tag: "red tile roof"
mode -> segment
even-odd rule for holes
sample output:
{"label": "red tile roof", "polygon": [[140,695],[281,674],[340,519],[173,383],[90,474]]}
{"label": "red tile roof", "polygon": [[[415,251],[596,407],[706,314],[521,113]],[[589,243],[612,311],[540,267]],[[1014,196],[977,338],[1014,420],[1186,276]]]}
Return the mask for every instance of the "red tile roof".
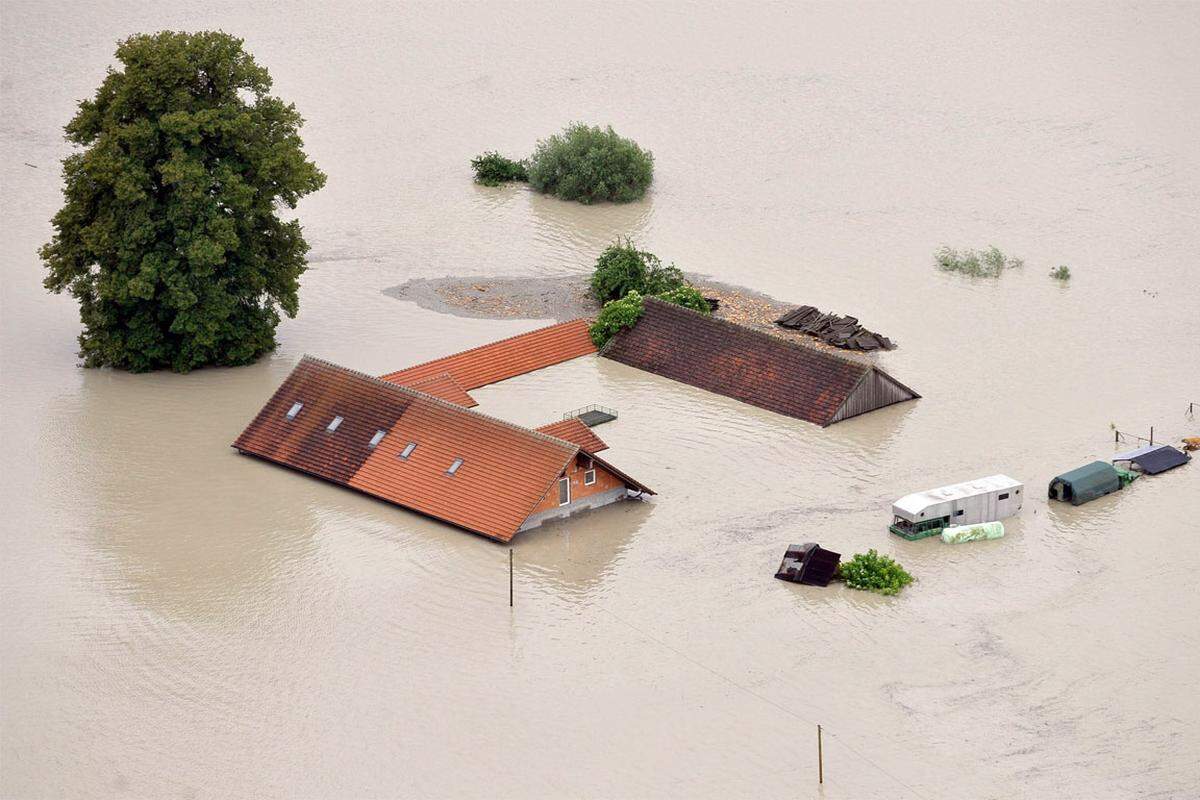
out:
{"label": "red tile roof", "polygon": [[608,449],[607,445],[584,423],[578,417],[573,417],[538,427],[536,430],[551,436],[569,441],[580,446],[580,448],[592,454]]}
{"label": "red tile roof", "polygon": [[476,401],[451,377],[449,373],[443,372],[414,382],[405,384],[411,388],[467,408],[478,405]]}
{"label": "red tile roof", "polygon": [[448,373],[457,384],[467,391],[579,357],[597,352],[588,332],[589,322],[581,318],[539,329],[384,375],[382,380],[407,386],[442,373]]}
{"label": "red tile roof", "polygon": [[646,298],[644,315],[633,327],[613,336],[600,355],[638,368],[779,413],[823,425],[885,405],[920,396],[869,363],[853,361],[653,298]]}
{"label": "red tile roof", "polygon": [[[439,398],[305,356],[233,445],[239,451],[279,463],[502,541],[509,541],[581,448],[576,444],[481,414]],[[326,430],[335,415],[344,419],[334,433]],[[293,420],[285,417],[296,402],[304,405]],[[369,443],[378,430],[386,433],[373,449]],[[410,442],[417,445],[406,459],[399,455]],[[447,471],[457,458],[463,461],[453,476]],[[622,475],[632,488],[646,490],[644,486]]]}

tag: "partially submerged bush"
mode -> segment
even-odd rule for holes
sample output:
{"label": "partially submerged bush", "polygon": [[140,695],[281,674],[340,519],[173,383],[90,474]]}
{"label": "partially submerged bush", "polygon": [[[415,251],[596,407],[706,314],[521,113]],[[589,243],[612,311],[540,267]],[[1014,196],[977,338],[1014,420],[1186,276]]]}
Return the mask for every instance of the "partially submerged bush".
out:
{"label": "partially submerged bush", "polygon": [[683,285],[657,295],[662,300],[706,314],[711,314],[712,308],[709,302],[693,285]]}
{"label": "partially submerged bush", "polygon": [[935,261],[940,270],[958,272],[974,277],[999,277],[1005,270],[1023,266],[1023,260],[1013,257],[1008,257],[996,247],[990,246],[987,250],[979,251],[968,249],[961,252],[953,248],[943,246],[935,255]]}
{"label": "partially submerged bush", "polygon": [[528,181],[527,167],[524,161],[515,161],[492,151],[488,151],[481,154],[472,159],[470,163],[475,173],[475,181],[486,186],[497,186],[504,182],[521,181]]}
{"label": "partially submerged bush", "polygon": [[623,297],[606,303],[589,329],[592,342],[601,349],[612,337],[622,330],[633,326],[641,317],[644,311],[643,297],[637,290],[632,290]]}
{"label": "partially submerged bush", "polygon": [[653,174],[653,155],[629,139],[621,137],[610,127],[603,129],[574,122],[561,133],[539,142],[529,162],[529,181],[534,188],[564,200],[575,200],[587,204],[598,201],[629,202],[642,198],[651,182]]}
{"label": "partially submerged bush", "polygon": [[631,240],[618,240],[599,256],[591,281],[591,290],[597,300],[603,303],[622,298],[632,290],[644,294],[659,294],[687,285],[681,271],[673,265],[663,267],[659,258],[651,252],[638,250]]}
{"label": "partially submerged bush", "polygon": [[890,557],[879,555],[875,549],[871,549],[865,554],[856,554],[851,559],[841,562],[838,567],[837,576],[852,588],[862,590],[875,592],[886,595],[895,595],[905,586],[914,581],[913,577],[900,565]]}
{"label": "partially submerged bush", "polygon": [[1049,273],[1050,277],[1057,280],[1066,281],[1071,278],[1070,268],[1065,265],[1060,265]]}

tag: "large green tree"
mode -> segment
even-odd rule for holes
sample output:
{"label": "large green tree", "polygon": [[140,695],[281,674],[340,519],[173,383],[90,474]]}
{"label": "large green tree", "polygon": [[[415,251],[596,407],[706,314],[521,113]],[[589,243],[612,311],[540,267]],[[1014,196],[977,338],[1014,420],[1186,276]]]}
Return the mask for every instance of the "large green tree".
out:
{"label": "large green tree", "polygon": [[280,309],[291,318],[298,311],[298,289],[308,247],[297,220],[282,221],[277,212],[324,185],[325,175],[304,155],[299,130],[303,121],[294,106],[270,95],[271,77],[243,48],[242,40],[221,32],[165,32],[130,37],[119,44],[115,55],[123,68],[109,71],[93,99],[83,101],[65,130],[68,140],[84,148],[63,160],[65,204],[53,219],[55,237],[39,251],[49,271],[44,285],[55,293],[67,290],[79,300],[83,325],[80,354],[87,366],[111,366],[138,372],[167,367],[181,373],[208,364],[247,364],[274,347]]}

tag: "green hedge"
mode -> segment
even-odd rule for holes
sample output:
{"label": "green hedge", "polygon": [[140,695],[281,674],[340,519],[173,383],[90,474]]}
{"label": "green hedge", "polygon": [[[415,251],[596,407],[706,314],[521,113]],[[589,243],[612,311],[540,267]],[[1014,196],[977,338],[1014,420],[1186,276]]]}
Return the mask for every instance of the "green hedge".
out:
{"label": "green hedge", "polygon": [[492,151],[488,151],[473,158],[470,162],[475,174],[475,181],[486,186],[497,186],[504,182],[527,181],[528,177],[527,167],[524,161],[515,161]]}
{"label": "green hedge", "polygon": [[599,201],[630,202],[643,197],[653,178],[653,155],[630,140],[620,136],[612,129],[573,123],[561,133],[540,141],[529,161],[529,181],[534,188],[564,200],[573,200],[588,204]]}
{"label": "green hedge", "polygon": [[664,267],[657,256],[647,251],[638,250],[631,240],[618,240],[598,257],[591,281],[591,290],[596,299],[603,304],[623,297],[631,291],[636,291],[644,295],[659,294],[687,285],[682,273],[674,264]]}
{"label": "green hedge", "polygon": [[856,554],[850,559],[839,564],[837,576],[852,588],[862,590],[875,592],[886,595],[895,595],[905,586],[913,582],[913,577],[899,564],[889,557],[878,554],[876,550],[871,549],[865,554]]}
{"label": "green hedge", "polygon": [[622,330],[633,326],[641,317],[644,311],[643,297],[637,290],[632,290],[623,297],[606,303],[589,329],[592,342],[601,349],[612,337]]}

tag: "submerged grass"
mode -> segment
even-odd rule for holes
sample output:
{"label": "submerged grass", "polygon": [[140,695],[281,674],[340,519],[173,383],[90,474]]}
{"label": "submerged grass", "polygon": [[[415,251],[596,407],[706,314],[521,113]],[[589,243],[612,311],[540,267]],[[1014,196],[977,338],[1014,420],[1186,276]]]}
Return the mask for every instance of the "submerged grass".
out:
{"label": "submerged grass", "polygon": [[1006,256],[1001,250],[993,246],[981,251],[969,249],[961,251],[945,246],[935,253],[935,262],[941,271],[956,272],[973,277],[998,277],[1006,270],[1020,267],[1025,264],[1020,258]]}

